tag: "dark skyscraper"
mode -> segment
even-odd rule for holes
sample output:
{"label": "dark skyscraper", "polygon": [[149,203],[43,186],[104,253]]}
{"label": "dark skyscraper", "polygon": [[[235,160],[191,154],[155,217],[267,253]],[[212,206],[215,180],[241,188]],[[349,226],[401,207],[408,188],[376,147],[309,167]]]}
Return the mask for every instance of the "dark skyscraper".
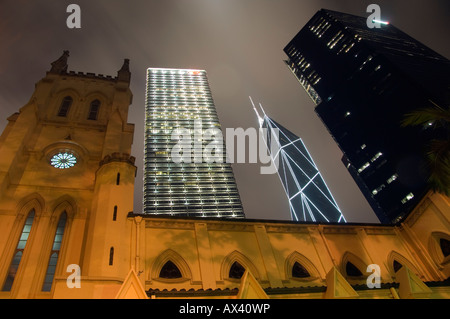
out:
{"label": "dark skyscraper", "polygon": [[422,128],[401,128],[401,122],[405,115],[415,110],[432,106],[448,107],[449,103],[450,67],[449,61],[390,24],[381,24],[379,28],[369,29],[365,18],[327,10],[320,10],[284,49],[288,57],[287,64],[316,105],[315,110],[343,152],[343,162],[382,223],[395,223],[402,219],[418,202],[429,189],[426,181],[429,175],[425,163],[426,148],[430,137],[438,133],[432,123]]}

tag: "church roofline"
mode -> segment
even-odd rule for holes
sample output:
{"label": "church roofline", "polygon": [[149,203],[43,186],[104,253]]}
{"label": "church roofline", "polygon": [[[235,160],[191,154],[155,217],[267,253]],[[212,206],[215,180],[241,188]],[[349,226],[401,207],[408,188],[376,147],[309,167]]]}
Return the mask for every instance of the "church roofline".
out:
{"label": "church roofline", "polygon": [[201,221],[216,222],[225,223],[223,222],[238,223],[248,223],[255,224],[259,223],[272,224],[281,224],[313,226],[340,226],[349,227],[362,226],[387,227],[391,228],[397,225],[387,224],[365,223],[336,223],[338,222],[330,223],[309,222],[301,221],[277,220],[256,219],[238,218],[228,218],[206,217],[180,216],[174,216],[159,214],[160,215],[146,214],[138,214],[133,212],[129,212],[127,217],[131,218],[136,217],[141,217],[145,219],[163,219],[177,221],[189,221],[196,222]]}

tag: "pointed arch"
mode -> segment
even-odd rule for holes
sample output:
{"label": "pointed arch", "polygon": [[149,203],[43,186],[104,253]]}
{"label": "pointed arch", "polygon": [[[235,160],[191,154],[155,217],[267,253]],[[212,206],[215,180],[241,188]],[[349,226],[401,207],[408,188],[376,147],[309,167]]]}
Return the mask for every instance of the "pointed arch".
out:
{"label": "pointed arch", "polygon": [[112,104],[112,101],[110,97],[109,97],[103,92],[99,90],[95,90],[97,91],[93,91],[86,95],[84,99],[90,103],[92,101],[97,99],[98,100],[103,104]]}
{"label": "pointed arch", "polygon": [[64,88],[54,93],[55,98],[56,96],[56,101],[60,100],[66,96],[70,96],[75,100],[79,100],[81,99],[81,95],[80,91],[72,87],[68,88]]}
{"label": "pointed arch", "polygon": [[[158,256],[153,263],[150,274],[152,280],[168,282],[182,282],[192,280],[192,274],[189,265],[181,255],[175,251],[171,249],[167,249]],[[176,278],[164,278],[160,277],[161,271],[164,267],[168,265],[168,262],[172,263],[179,271],[182,277]]]}
{"label": "pointed arch", "polygon": [[239,251],[235,250],[225,257],[222,263],[221,268],[221,272],[220,272],[222,281],[224,279],[234,281],[240,281],[240,279],[234,278],[230,278],[230,271],[232,268],[234,263],[236,262],[245,269],[250,271],[257,280],[259,280],[260,276],[259,272],[249,258],[248,258]]}
{"label": "pointed arch", "polygon": [[68,219],[73,219],[76,214],[77,216],[78,212],[78,207],[77,203],[74,198],[69,195],[65,194],[54,201],[54,203],[51,208],[51,214],[52,218],[57,219],[58,219],[60,215],[64,212],[67,214]]}
{"label": "pointed arch", "polygon": [[344,274],[346,279],[354,279],[358,280],[362,279],[366,280],[366,270],[369,263],[365,262],[360,258],[351,252],[347,251],[342,257],[341,268],[341,273]]}
{"label": "pointed arch", "polygon": [[415,265],[402,255],[396,251],[391,251],[387,259],[389,271],[394,279],[396,276],[396,269],[397,271],[401,268],[396,264],[395,270],[394,267],[394,261],[402,266],[406,266],[412,271],[419,277],[422,277],[422,273],[419,272],[417,267]]}
{"label": "pointed arch", "polygon": [[53,108],[50,108],[52,115],[50,116],[61,117],[72,118],[75,114],[75,112],[69,110],[73,108],[74,104],[78,103],[81,99],[81,95],[79,91],[73,88],[64,88],[54,94],[54,104]]}
{"label": "pointed arch", "polygon": [[45,209],[45,201],[43,197],[38,193],[33,193],[28,195],[19,201],[16,207],[17,211],[17,215],[21,217],[28,215],[31,209],[35,209],[35,214],[36,216],[40,216],[44,213]]}
{"label": "pointed arch", "polygon": [[429,240],[429,251],[432,258],[435,263],[441,268],[445,265],[450,264],[450,255],[448,255],[448,246],[444,246],[450,242],[450,234],[442,232],[437,231],[431,233]]}
{"label": "pointed arch", "polygon": [[[301,254],[297,251],[293,251],[286,259],[285,264],[285,273],[286,279],[292,280],[311,281],[319,278],[320,274],[315,266],[308,258]],[[300,266],[304,269],[303,273],[303,276],[295,276],[293,271]],[[305,270],[307,273],[304,272]]]}

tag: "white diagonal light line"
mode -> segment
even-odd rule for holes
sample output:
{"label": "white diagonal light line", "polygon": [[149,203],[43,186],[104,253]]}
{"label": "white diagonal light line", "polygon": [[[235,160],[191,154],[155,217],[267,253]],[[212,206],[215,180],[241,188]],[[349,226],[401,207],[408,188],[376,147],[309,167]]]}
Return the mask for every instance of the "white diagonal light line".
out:
{"label": "white diagonal light line", "polygon": [[294,146],[311,165],[317,170],[318,170],[318,168],[314,162],[312,158],[306,148],[305,145],[304,145],[302,140],[300,138],[300,140],[302,143],[304,147],[308,154],[308,156],[304,155],[302,151],[294,144]]}
{"label": "white diagonal light line", "polygon": [[[283,167],[284,179],[285,183],[284,184],[282,180],[282,184],[285,189],[286,195],[289,196],[289,189],[287,179],[286,173],[286,169],[283,158],[282,161],[281,160]],[[278,175],[280,175],[279,173]],[[280,178],[281,179],[281,175]]]}
{"label": "white diagonal light line", "polygon": [[288,156],[295,165],[296,166],[300,169],[303,174],[309,179],[311,179],[311,177],[297,164],[291,156],[284,151],[283,152],[282,151],[283,155]]}
{"label": "white diagonal light line", "polygon": [[[341,212],[336,202],[328,197],[317,184],[313,183],[313,184],[323,195],[339,212]],[[320,177],[326,187],[326,184],[319,172]],[[328,189],[329,194],[332,196],[330,192]],[[304,189],[306,187],[305,185]]]}
{"label": "white diagonal light line", "polygon": [[306,183],[304,187],[300,189],[297,193],[290,198],[290,200],[291,200],[299,194],[302,193],[305,188],[312,182],[315,177],[319,175],[319,172],[317,172],[312,179],[309,180],[308,183]]}
{"label": "white diagonal light line", "polygon": [[307,198],[308,199],[303,193],[302,195],[302,199],[303,199],[308,212],[313,222],[316,222],[316,220],[313,213],[312,212],[311,208],[309,206]]}
{"label": "white diagonal light line", "polygon": [[[285,157],[285,160],[289,169],[289,170],[292,175],[292,177],[298,189],[301,189],[301,186],[300,186],[298,181],[290,164],[288,160],[287,161]],[[282,152],[282,156],[284,156],[287,154],[284,152]]]}
{"label": "white diagonal light line", "polygon": [[303,192],[303,194],[307,200],[308,201],[314,206],[319,213],[320,214],[324,217],[327,222],[329,222],[328,218],[322,213],[320,209],[318,209],[316,205],[310,200],[308,196],[306,196]]}
{"label": "white diagonal light line", "polygon": [[304,221],[306,221],[306,217],[305,212],[304,201],[303,203],[304,199],[302,195],[301,197],[301,201],[302,207],[303,217]]}
{"label": "white diagonal light line", "polygon": [[[275,160],[276,158],[279,154],[281,150],[282,150],[288,146],[293,144],[294,143],[298,141],[301,141],[301,138],[298,139],[294,141],[291,141],[291,142],[281,147],[280,146],[275,156],[274,157]],[[294,147],[296,147],[295,144]]]}
{"label": "white diagonal light line", "polygon": [[[311,156],[305,146],[301,138],[296,139],[298,140],[293,141],[280,129],[272,119],[268,118],[274,127],[275,126],[290,142],[290,143],[285,145],[285,146],[279,148],[281,149],[291,144],[295,145],[294,146],[300,153],[316,170],[318,169]],[[308,156],[306,156],[294,143],[298,141],[302,141],[301,142],[308,154]],[[279,146],[282,144],[278,141]]]}
{"label": "white diagonal light line", "polygon": [[289,200],[289,204],[291,209],[291,215],[294,215],[291,217],[295,218],[296,221],[298,221],[298,218],[295,210],[294,207],[290,201]]}

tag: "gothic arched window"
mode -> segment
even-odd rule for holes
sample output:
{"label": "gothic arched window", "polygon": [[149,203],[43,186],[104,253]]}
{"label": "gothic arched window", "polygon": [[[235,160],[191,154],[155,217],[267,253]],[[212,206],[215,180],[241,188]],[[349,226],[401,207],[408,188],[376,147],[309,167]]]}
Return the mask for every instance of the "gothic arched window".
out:
{"label": "gothic arched window", "polygon": [[445,258],[446,257],[450,255],[450,241],[446,239],[442,238],[441,237],[440,242],[439,240],[441,250]]}
{"label": "gothic arched window", "polygon": [[72,97],[68,96],[67,96],[63,98],[63,99],[58,112],[58,116],[63,117],[67,117],[70,107],[71,106],[73,101]]}
{"label": "gothic arched window", "polygon": [[241,279],[245,272],[245,268],[242,265],[236,261],[235,261],[230,268],[229,274],[229,278],[240,279]]}
{"label": "gothic arched window", "polygon": [[397,272],[401,269],[403,265],[395,260],[393,262],[393,267],[395,272]]}
{"label": "gothic arched window", "polygon": [[295,262],[292,269],[292,277],[295,278],[305,278],[310,277],[310,276],[309,272],[300,264],[301,263]]}
{"label": "gothic arched window", "polygon": [[66,223],[67,217],[66,212],[63,212],[60,217],[58,222],[51,253],[42,289],[42,291],[51,291],[52,284],[56,269],[56,267],[60,251]]}
{"label": "gothic arched window", "polygon": [[20,238],[15,250],[8,272],[8,274],[2,287],[2,291],[11,291],[12,286],[20,264],[31,230],[33,221],[34,220],[35,212],[33,208],[29,213],[22,230]]}
{"label": "gothic arched window", "polygon": [[92,101],[90,105],[89,113],[88,118],[90,120],[97,120],[99,110],[101,103],[100,101],[96,99],[97,100]]}
{"label": "gothic arched window", "polygon": [[362,272],[352,263],[351,262],[347,262],[346,267],[346,272],[348,276],[357,277],[363,276]]}
{"label": "gothic arched window", "polygon": [[176,265],[171,261],[169,259],[163,266],[160,271],[159,277],[161,278],[170,279],[182,278],[182,275],[180,271]]}

